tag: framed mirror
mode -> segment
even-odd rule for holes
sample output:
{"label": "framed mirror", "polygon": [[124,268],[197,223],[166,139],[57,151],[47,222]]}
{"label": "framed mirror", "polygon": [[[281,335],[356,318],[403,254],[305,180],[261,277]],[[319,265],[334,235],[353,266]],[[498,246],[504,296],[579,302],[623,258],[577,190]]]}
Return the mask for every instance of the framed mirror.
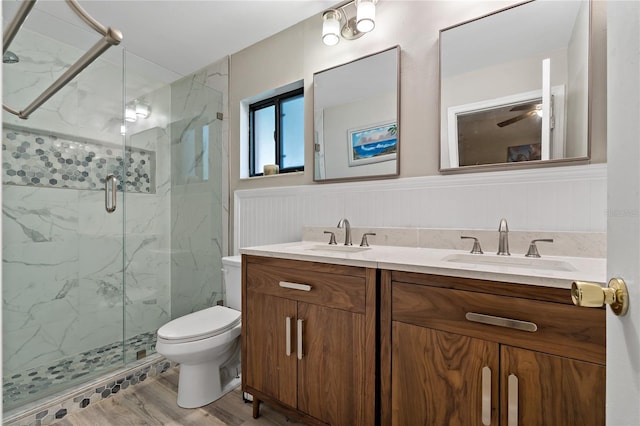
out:
{"label": "framed mirror", "polygon": [[325,181],[367,179],[395,176],[399,174],[400,129],[399,122],[399,66],[400,48],[397,46],[314,74],[314,181]]}
{"label": "framed mirror", "polygon": [[563,1],[532,0],[440,31],[440,168],[441,172],[512,167],[530,167],[559,162],[588,160],[590,151],[589,113],[590,97],[590,36],[591,6],[589,0]]}

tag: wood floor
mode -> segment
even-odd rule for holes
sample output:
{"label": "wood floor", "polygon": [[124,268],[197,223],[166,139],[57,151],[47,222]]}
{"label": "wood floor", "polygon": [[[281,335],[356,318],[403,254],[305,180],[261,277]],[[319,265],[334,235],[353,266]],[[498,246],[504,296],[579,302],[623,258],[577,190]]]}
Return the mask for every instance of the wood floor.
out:
{"label": "wood floor", "polygon": [[239,388],[217,401],[199,409],[182,409],[177,404],[178,368],[174,368],[157,377],[148,380],[98,403],[89,406],[62,419],[57,425],[74,426],[176,425],[184,426],[191,425],[205,426],[210,425],[227,425],[238,426],[261,425],[283,425],[291,426],[303,424],[292,421],[262,403],[258,420],[252,418],[252,405],[243,401]]}

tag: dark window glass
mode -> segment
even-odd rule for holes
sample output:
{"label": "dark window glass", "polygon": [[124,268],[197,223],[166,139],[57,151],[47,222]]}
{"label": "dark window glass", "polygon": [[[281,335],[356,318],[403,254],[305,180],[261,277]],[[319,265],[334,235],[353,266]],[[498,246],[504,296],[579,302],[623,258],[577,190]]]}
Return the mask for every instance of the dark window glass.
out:
{"label": "dark window glass", "polygon": [[303,87],[271,98],[265,99],[250,105],[250,147],[249,151],[250,159],[250,176],[261,176],[265,165],[274,164],[279,166],[279,173],[284,173],[304,170],[304,104]]}

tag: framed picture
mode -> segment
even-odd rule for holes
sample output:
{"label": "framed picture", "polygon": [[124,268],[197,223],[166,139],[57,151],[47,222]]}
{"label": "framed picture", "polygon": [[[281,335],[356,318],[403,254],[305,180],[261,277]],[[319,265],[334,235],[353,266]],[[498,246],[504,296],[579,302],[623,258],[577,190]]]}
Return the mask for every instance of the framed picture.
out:
{"label": "framed picture", "polygon": [[541,160],[541,143],[531,144],[515,146],[511,146],[507,148],[507,162],[517,162],[526,161]]}
{"label": "framed picture", "polygon": [[371,126],[353,129],[348,130],[348,162],[350,167],[392,160],[396,159],[397,147],[397,122],[389,122]]}

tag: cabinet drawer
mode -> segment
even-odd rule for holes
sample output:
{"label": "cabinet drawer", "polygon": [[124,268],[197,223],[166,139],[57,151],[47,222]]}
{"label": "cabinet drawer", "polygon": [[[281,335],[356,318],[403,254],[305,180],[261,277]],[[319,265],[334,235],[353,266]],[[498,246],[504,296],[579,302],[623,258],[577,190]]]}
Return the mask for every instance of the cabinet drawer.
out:
{"label": "cabinet drawer", "polygon": [[[604,309],[587,309],[564,304],[475,292],[392,282],[392,320],[479,338],[556,355],[597,363],[605,364],[605,340],[606,330]],[[568,289],[566,297],[570,297]]]}
{"label": "cabinet drawer", "polygon": [[310,262],[303,262],[280,260],[271,262],[263,261],[255,263],[248,261],[246,271],[246,290],[275,296],[364,314],[365,310],[366,281],[364,268],[340,266],[336,268],[328,268],[324,266],[317,266]]}

